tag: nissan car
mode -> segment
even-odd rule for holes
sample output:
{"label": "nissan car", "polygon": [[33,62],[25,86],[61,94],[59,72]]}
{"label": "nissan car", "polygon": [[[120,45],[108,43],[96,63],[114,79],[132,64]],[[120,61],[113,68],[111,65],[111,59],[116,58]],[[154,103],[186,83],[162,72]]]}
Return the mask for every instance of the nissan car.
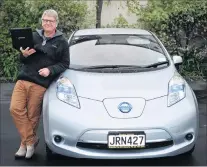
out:
{"label": "nissan car", "polygon": [[43,123],[47,157],[52,157],[57,154],[75,158],[106,159],[135,159],[165,157],[181,155],[189,155],[194,151],[198,133],[199,118],[198,104],[194,92],[185,79],[179,72],[179,68],[182,64],[183,59],[178,55],[170,55],[162,42],[154,33],[147,30],[140,29],[120,28],[99,28],[95,29],[83,29],[74,31],[68,39],[70,55],[70,64],[67,70],[62,73],[51,83],[44,96],[43,105]]}

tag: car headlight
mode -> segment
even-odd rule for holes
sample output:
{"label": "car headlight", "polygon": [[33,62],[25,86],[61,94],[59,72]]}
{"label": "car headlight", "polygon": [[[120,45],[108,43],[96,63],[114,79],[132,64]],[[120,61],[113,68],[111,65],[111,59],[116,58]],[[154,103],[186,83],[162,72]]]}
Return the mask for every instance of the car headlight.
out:
{"label": "car headlight", "polygon": [[168,107],[169,107],[180,101],[185,98],[186,94],[186,89],[184,88],[186,88],[184,79],[177,73],[176,73],[170,81],[168,87]]}
{"label": "car headlight", "polygon": [[78,99],[76,91],[73,85],[68,78],[64,77],[62,77],[58,79],[57,84],[57,98],[62,101],[73,106],[77,108],[80,108],[80,104]]}

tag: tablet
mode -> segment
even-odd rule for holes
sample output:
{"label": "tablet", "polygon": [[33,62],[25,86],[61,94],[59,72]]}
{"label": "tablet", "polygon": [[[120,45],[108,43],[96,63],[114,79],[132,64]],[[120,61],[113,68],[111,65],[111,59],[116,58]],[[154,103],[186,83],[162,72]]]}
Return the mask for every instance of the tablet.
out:
{"label": "tablet", "polygon": [[32,29],[30,28],[11,28],[10,30],[12,41],[12,45],[14,49],[19,50],[20,50],[20,46],[21,47],[24,49],[28,48],[26,47],[33,48],[34,48],[33,36]]}

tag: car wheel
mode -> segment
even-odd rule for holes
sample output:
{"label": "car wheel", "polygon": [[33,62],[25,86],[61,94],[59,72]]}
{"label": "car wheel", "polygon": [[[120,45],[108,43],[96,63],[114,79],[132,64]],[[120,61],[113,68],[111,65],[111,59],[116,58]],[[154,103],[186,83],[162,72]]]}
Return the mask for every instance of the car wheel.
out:
{"label": "car wheel", "polygon": [[[46,156],[47,160],[54,160],[55,158],[55,160],[64,158],[65,157],[52,151],[47,145],[48,144],[45,144]],[[67,156],[66,158],[69,159],[67,158],[72,159],[74,158],[72,158]]]}
{"label": "car wheel", "polygon": [[192,149],[182,155],[186,156],[191,156],[195,149],[195,144]]}
{"label": "car wheel", "polygon": [[48,144],[45,144],[46,154],[47,159],[51,160],[51,159],[55,158],[55,154],[56,155],[47,145]]}

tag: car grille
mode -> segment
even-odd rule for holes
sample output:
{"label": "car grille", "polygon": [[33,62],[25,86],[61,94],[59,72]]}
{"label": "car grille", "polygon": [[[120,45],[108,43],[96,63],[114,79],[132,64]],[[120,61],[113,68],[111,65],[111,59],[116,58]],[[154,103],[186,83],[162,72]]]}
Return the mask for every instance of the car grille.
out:
{"label": "car grille", "polygon": [[[78,142],[77,145],[77,147],[82,148],[93,149],[108,150],[115,150],[113,149],[109,149],[107,146],[107,144],[95,143],[90,143]],[[172,146],[173,145],[173,141],[172,140],[170,141],[155,142],[151,143],[146,143],[146,147],[144,148],[133,148],[133,150],[134,150],[138,149],[136,150],[147,149],[160,148],[168,146]],[[129,148],[125,148],[122,150],[126,150]],[[130,150],[132,150],[131,147]]]}

